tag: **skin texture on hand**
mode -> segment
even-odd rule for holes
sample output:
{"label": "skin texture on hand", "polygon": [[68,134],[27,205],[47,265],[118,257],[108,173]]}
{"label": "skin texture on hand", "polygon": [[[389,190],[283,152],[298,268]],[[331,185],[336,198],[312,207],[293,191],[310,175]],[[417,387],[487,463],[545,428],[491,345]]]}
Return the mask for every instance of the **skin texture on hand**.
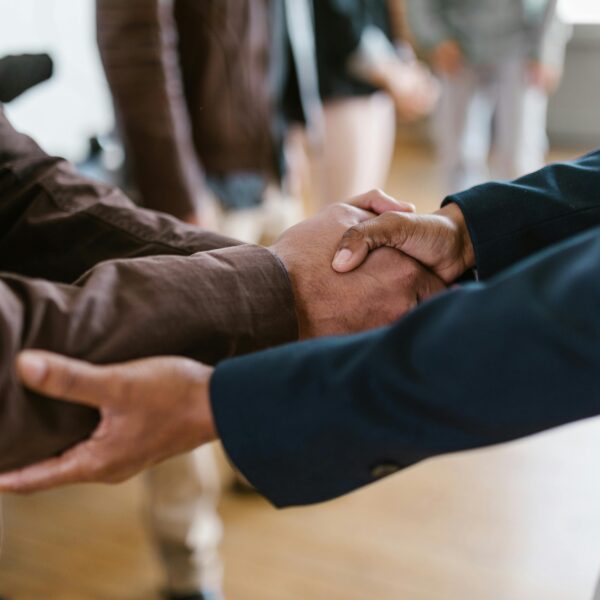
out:
{"label": "skin texture on hand", "polygon": [[[354,226],[345,232],[336,250],[332,265],[334,269],[341,273],[347,273],[360,266],[374,249],[388,247],[397,249],[428,267],[449,285],[467,270],[475,266],[474,250],[462,212],[455,203],[451,203],[432,214],[423,215],[403,212],[390,211]],[[361,196],[353,200],[358,207],[367,202]]]}
{"label": "skin texture on hand", "polygon": [[373,83],[388,92],[394,102],[397,115],[400,119],[406,122],[414,121],[431,113],[439,97],[439,85],[428,69],[423,65],[417,62],[405,63],[399,60],[383,63],[373,74]]}
{"label": "skin texture on hand", "polygon": [[446,40],[438,45],[430,54],[430,58],[433,68],[438,72],[451,76],[457,74],[463,66],[463,53],[458,43],[453,40]]}
{"label": "skin texture on hand", "polygon": [[43,351],[25,351],[20,354],[16,366],[19,377],[26,386],[43,395],[66,401],[89,405],[100,410],[101,420],[92,436],[59,456],[13,472],[0,475],[0,490],[26,493],[78,482],[94,482],[115,483],[123,481],[150,466],[175,455],[188,451],[216,438],[209,398],[209,384],[213,369],[189,359],[178,357],[160,357],[129,362],[116,365],[96,366]]}
{"label": "skin texture on hand", "polygon": [[423,300],[445,289],[444,283],[428,269],[410,257],[389,249],[383,249],[370,255],[364,264],[351,273],[338,274],[331,267],[331,257],[340,238],[346,230],[373,216],[371,211],[380,212],[394,208],[412,209],[411,205],[400,205],[380,192],[375,191],[363,196],[362,208],[348,205],[334,205],[325,209],[313,217],[289,229],[270,249],[281,258],[289,273],[295,296],[300,328],[300,337],[305,338],[356,332],[384,325],[394,321]]}

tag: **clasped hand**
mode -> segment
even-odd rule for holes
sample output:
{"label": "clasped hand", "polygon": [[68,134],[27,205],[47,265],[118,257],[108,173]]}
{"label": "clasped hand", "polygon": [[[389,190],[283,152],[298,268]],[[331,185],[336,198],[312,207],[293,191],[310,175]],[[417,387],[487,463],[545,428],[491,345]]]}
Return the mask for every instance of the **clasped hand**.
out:
{"label": "clasped hand", "polygon": [[[270,249],[288,269],[296,301],[300,337],[306,337],[353,332],[389,323],[425,299],[442,290],[473,263],[473,252],[461,212],[454,204],[430,216],[413,214],[413,206],[398,202],[376,190],[351,201],[349,205],[336,205],[288,230]],[[218,438],[210,403],[210,380],[214,369],[182,357],[158,357],[114,365],[98,366],[46,352],[29,350],[20,354],[16,367],[21,382],[32,390],[50,397],[91,406],[100,412],[100,422],[92,436],[57,457],[0,476],[0,491],[27,493],[71,483],[94,481],[112,483],[122,481],[153,464]]]}

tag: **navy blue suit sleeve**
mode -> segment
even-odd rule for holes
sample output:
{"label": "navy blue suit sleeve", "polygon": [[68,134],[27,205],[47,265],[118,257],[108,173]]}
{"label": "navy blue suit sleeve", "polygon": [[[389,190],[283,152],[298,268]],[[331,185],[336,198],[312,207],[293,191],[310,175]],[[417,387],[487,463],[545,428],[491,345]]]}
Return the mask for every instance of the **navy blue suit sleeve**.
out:
{"label": "navy blue suit sleeve", "polygon": [[572,162],[553,164],[512,182],[494,182],[483,184],[446,198],[444,204],[455,201],[464,213],[474,246],[479,277],[487,278],[538,251],[600,224],[600,150]]}
{"label": "navy blue suit sleeve", "polygon": [[600,414],[600,227],[554,246],[485,282],[470,284],[428,301],[394,325],[358,335],[309,341],[223,362],[215,371],[210,390],[217,427],[230,458],[258,490],[278,506],[313,503],[336,497],[374,481],[382,470],[374,467],[383,464],[402,468],[436,455],[508,441],[566,423]]}

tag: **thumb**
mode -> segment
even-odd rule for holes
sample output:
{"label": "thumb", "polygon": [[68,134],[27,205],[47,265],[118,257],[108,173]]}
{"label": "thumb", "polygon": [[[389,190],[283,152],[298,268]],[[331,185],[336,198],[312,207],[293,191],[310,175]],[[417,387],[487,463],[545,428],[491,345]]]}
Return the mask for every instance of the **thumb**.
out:
{"label": "thumb", "polygon": [[16,365],[17,374],[25,386],[38,393],[54,398],[79,403],[98,408],[103,404],[102,400],[105,398],[110,376],[106,370],[82,361],[69,358],[49,352],[37,350],[27,350],[20,353],[17,358]]}
{"label": "thumb", "polygon": [[332,264],[333,269],[338,272],[343,273],[353,270],[364,262],[369,252],[383,246],[391,247],[401,250],[408,236],[408,229],[411,221],[409,217],[397,212],[389,212],[358,224],[348,229],[344,234],[336,250]]}

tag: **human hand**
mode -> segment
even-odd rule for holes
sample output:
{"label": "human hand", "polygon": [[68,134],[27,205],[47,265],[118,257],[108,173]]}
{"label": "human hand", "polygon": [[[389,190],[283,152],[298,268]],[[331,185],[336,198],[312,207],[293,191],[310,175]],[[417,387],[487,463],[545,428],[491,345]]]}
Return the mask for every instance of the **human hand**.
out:
{"label": "human hand", "polygon": [[542,89],[543,90],[548,93],[553,93],[557,89],[561,79],[562,73],[560,68],[545,64],[538,61],[531,61],[528,67],[528,76],[531,84]]}
{"label": "human hand", "polygon": [[345,230],[386,210],[413,210],[412,205],[397,202],[376,190],[362,196],[361,207],[344,204],[330,206],[311,218],[287,230],[270,249],[281,258],[289,272],[296,301],[301,338],[356,332],[390,323],[418,304],[423,299],[445,289],[443,282],[412,258],[391,250],[384,250],[371,254],[365,264],[351,274],[341,275],[331,269],[330,257]]}
{"label": "human hand", "polygon": [[392,62],[388,62],[380,66],[376,79],[376,84],[383,88],[393,99],[398,117],[404,121],[409,122],[424,117],[432,111],[439,97],[439,85],[428,69],[422,64],[416,61],[407,62],[397,59]]}
{"label": "human hand", "polygon": [[100,411],[101,420],[92,436],[58,456],[18,470],[0,475],[0,491],[27,493],[78,482],[95,482],[116,483],[126,479],[149,466],[175,455],[188,451],[216,438],[209,399],[209,384],[213,369],[186,358],[164,357],[145,359],[115,365],[97,366],[43,351],[24,351],[17,358],[17,372],[22,382],[31,389],[46,396],[92,406]]}
{"label": "human hand", "polygon": [[[335,270],[341,273],[348,273],[363,263],[371,251],[385,246],[397,249],[427,266],[445,282],[450,284],[463,274],[466,270],[475,266],[474,251],[469,233],[461,209],[454,203],[450,203],[434,213],[425,215],[395,211],[391,211],[353,226],[345,232],[337,247],[332,265]],[[352,201],[354,205],[360,207],[368,204],[368,200],[360,196]]]}
{"label": "human hand", "polygon": [[435,47],[430,55],[430,59],[433,66],[436,71],[450,76],[455,75],[459,72],[463,65],[463,54],[459,44],[454,40],[446,40]]}

